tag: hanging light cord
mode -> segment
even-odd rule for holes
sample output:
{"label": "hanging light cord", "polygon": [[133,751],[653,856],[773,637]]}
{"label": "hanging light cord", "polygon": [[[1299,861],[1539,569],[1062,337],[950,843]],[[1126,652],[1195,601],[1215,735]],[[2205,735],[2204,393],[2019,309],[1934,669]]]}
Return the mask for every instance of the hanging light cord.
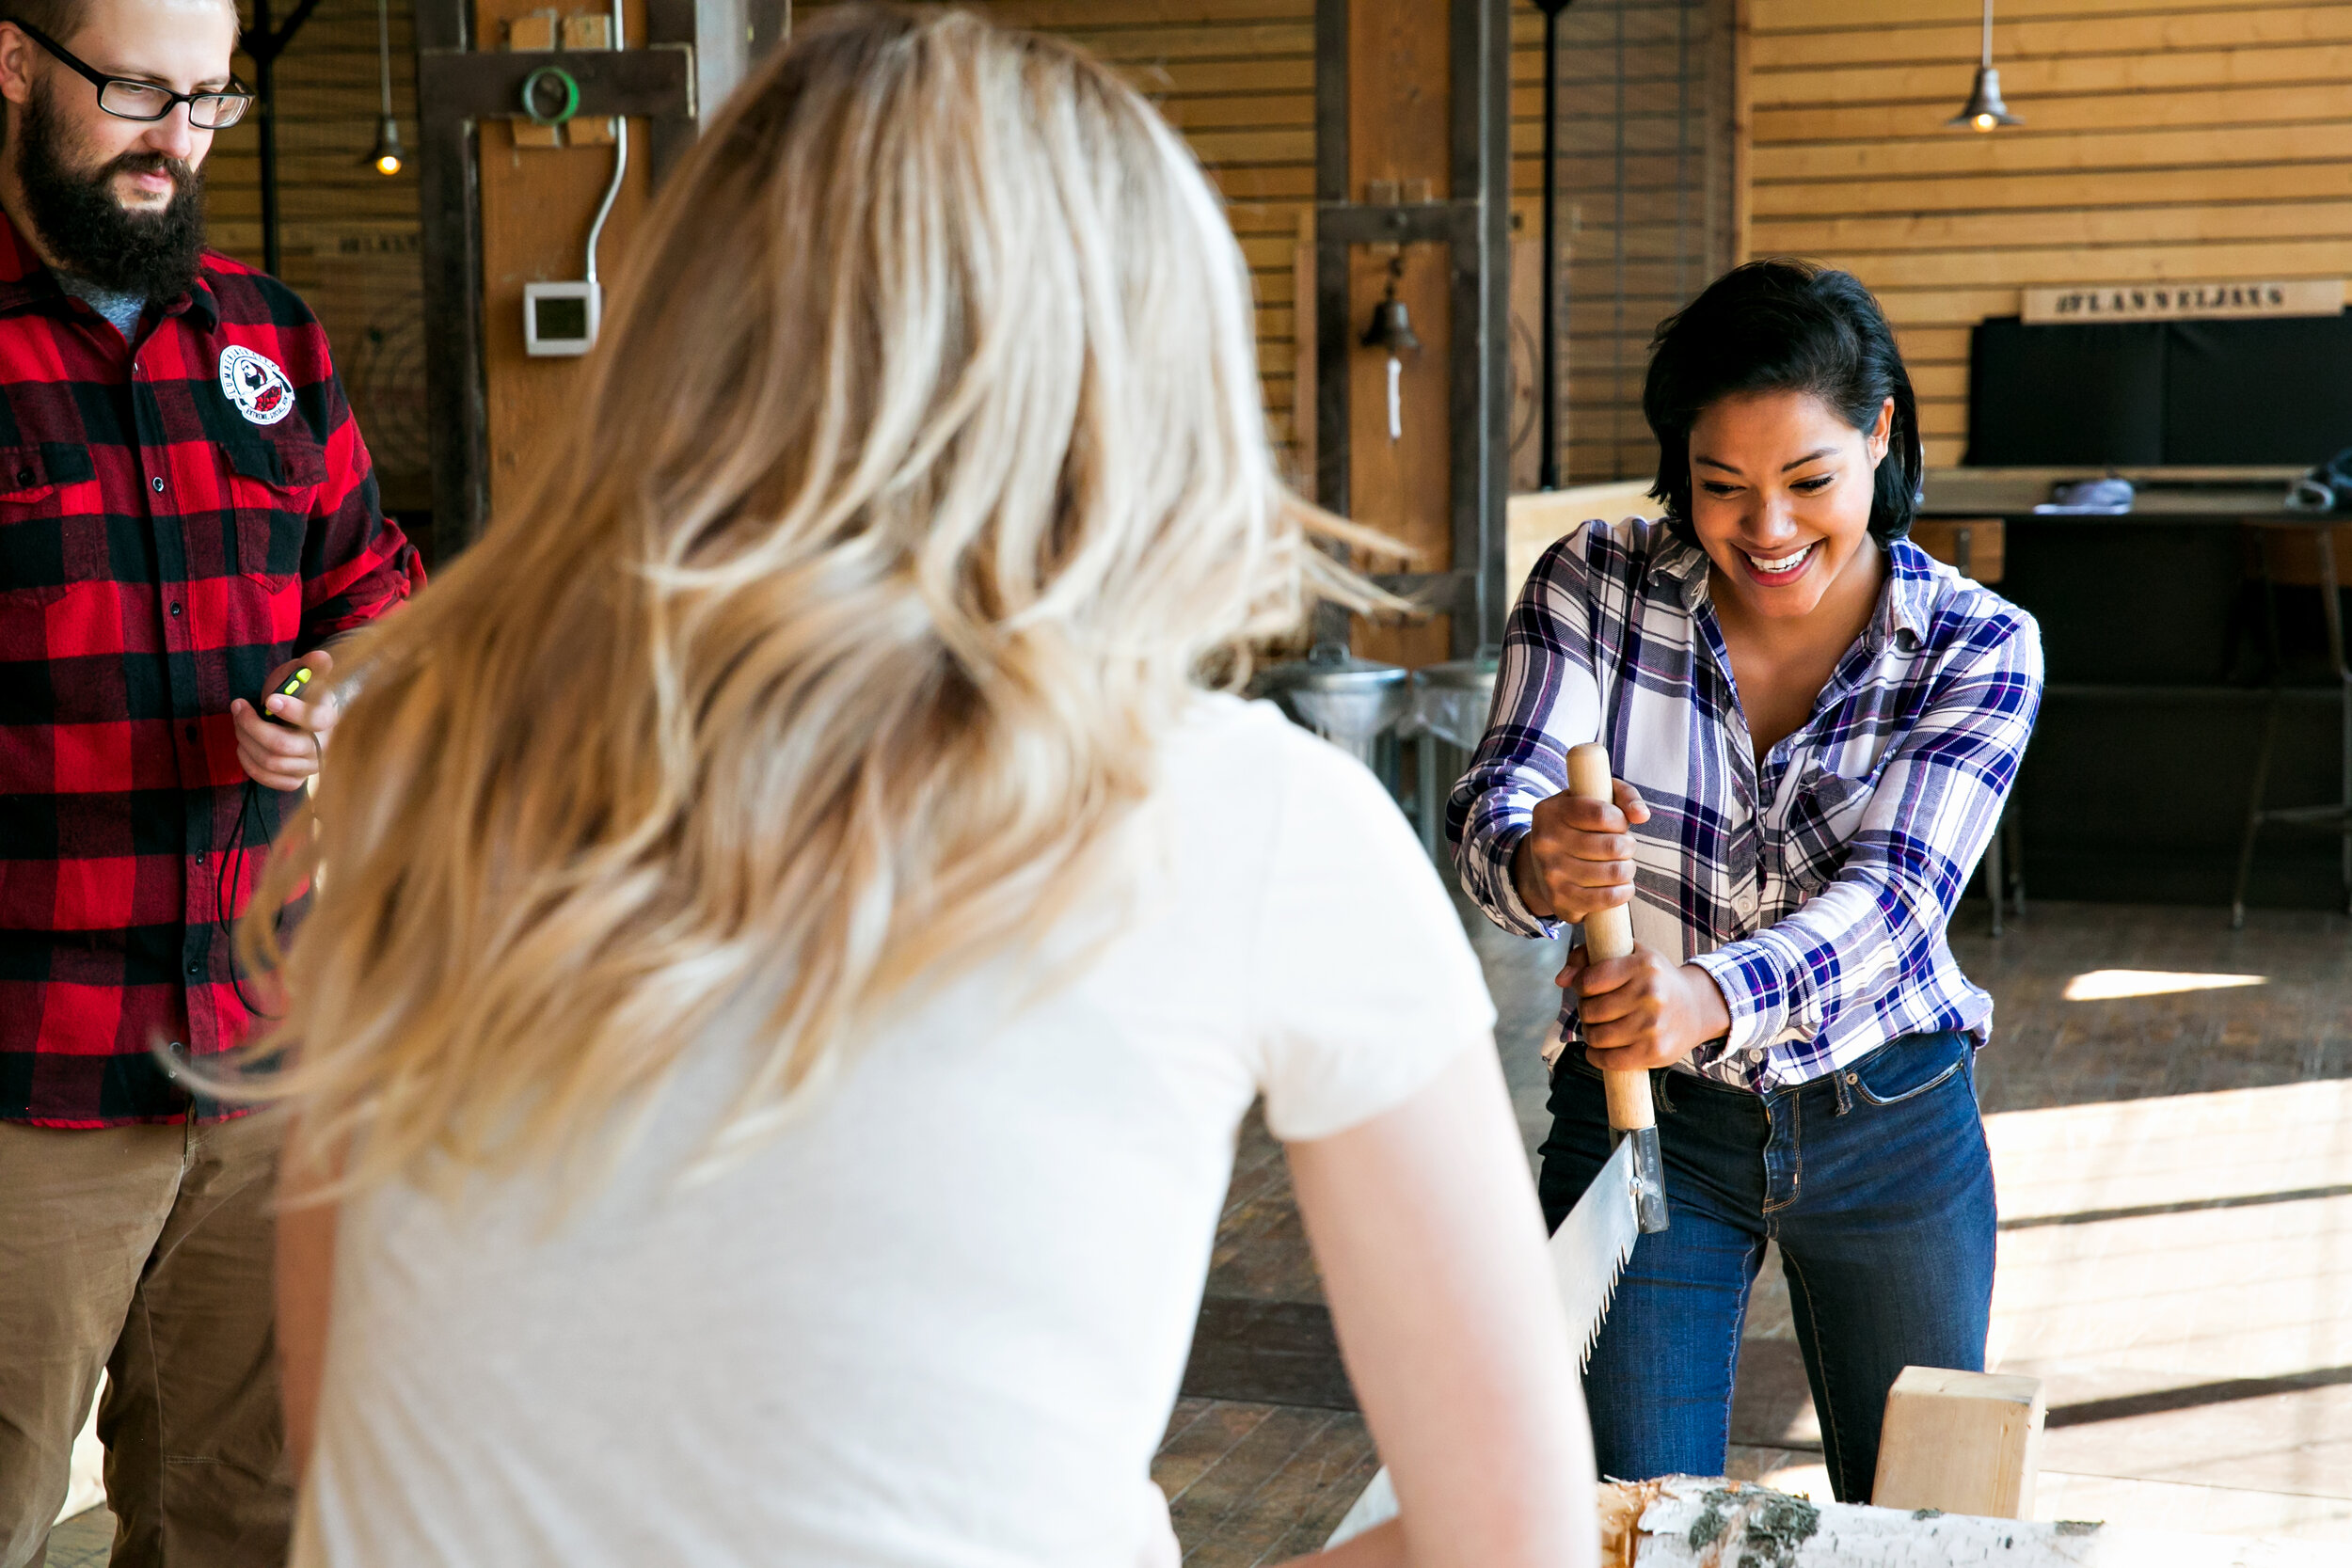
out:
{"label": "hanging light cord", "polygon": [[392,105],[389,36],[389,0],[378,0],[379,26],[379,55],[382,118],[389,119],[392,117]]}
{"label": "hanging light cord", "polygon": [[1986,68],[1990,68],[1992,61],[1993,12],[1993,0],[1985,0],[1982,18],[1982,41],[1981,65]]}
{"label": "hanging light cord", "polygon": [[[597,252],[601,234],[620,192],[628,161],[628,119],[624,116],[616,116],[615,159],[612,176],[596,214],[588,237],[585,278],[591,284],[597,282]],[[616,52],[625,48],[624,26],[621,0],[613,0],[612,18],[612,47]]]}

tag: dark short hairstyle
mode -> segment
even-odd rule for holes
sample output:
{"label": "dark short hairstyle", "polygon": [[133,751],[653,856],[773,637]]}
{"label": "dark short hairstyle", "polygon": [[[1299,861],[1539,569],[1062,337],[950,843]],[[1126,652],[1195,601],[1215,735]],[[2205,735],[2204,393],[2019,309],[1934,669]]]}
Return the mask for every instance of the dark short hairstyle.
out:
{"label": "dark short hairstyle", "polygon": [[[0,0],[0,21],[23,22],[38,29],[61,44],[70,46],[87,19],[87,0]],[[234,0],[223,0],[240,37],[242,32],[242,21]]]}
{"label": "dark short hairstyle", "polygon": [[1799,391],[1815,395],[1861,432],[1872,429],[1885,400],[1893,399],[1888,451],[1877,469],[1869,531],[1883,543],[1907,534],[1924,475],[1915,395],[1893,333],[1877,301],[1854,276],[1809,262],[1776,258],[1745,263],[1715,280],[1684,309],[1661,322],[1653,339],[1643,400],[1644,412],[1660,446],[1659,475],[1649,494],[1667,505],[1669,525],[1689,535],[1691,512],[1690,432],[1704,410],[1726,397],[1768,391]]}

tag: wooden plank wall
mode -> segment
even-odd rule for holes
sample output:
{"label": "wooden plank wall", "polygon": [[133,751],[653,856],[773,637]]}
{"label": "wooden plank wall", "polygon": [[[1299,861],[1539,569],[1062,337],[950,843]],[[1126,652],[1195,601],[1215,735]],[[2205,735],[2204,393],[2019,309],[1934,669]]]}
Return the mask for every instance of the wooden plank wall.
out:
{"label": "wooden plank wall", "polygon": [[[967,0],[963,7],[1005,24],[1067,37],[1120,69],[1183,132],[1221,189],[1257,291],[1261,372],[1269,415],[1281,443],[1293,444],[1296,336],[1295,246],[1313,192],[1313,0]],[[795,14],[805,19],[828,8],[828,0],[799,0]]]}
{"label": "wooden plank wall", "polygon": [[1943,127],[1966,95],[1979,49],[1979,0],[1752,0],[1754,252],[1810,255],[1852,270],[1878,293],[1899,328],[1919,397],[1930,464],[1956,464],[1965,442],[1969,327],[1985,317],[2016,313],[2022,287],[2071,283],[2344,278],[2352,260],[2352,5],[2266,0],[1999,0],[1994,51],[2009,104],[2026,123],[1985,135]]}
{"label": "wooden plank wall", "polygon": [[[429,463],[426,447],[417,191],[413,166],[389,179],[367,166],[379,113],[377,10],[374,0],[325,0],[278,64],[281,231],[284,280],[300,292],[325,324],[390,509],[429,506]],[[262,264],[257,115],[218,137],[206,165],[211,234],[215,247],[257,266]],[[409,152],[416,149],[412,0],[389,0],[393,107]],[[241,53],[236,69],[250,82],[253,63]],[[240,10],[250,24],[250,0]]]}
{"label": "wooden plank wall", "polygon": [[[1561,16],[1559,231],[1567,299],[1562,430],[1564,478],[1571,484],[1640,477],[1654,471],[1656,448],[1639,406],[1649,341],[1660,321],[1678,309],[1734,260],[1738,147],[1733,133],[1736,27],[1732,0],[1581,0]],[[1515,188],[1521,193],[1521,233],[1540,236],[1542,56],[1540,18],[1532,6],[1515,6]],[[1540,304],[1540,286],[1520,295]]]}
{"label": "wooden plank wall", "polygon": [[[1701,248],[1683,283],[1696,287],[1730,258],[1734,145],[1729,134],[1731,0],[1584,0],[1563,17],[1565,183],[1572,188],[1562,229],[1579,260],[1571,282],[1571,352],[1563,421],[1568,476],[1581,482],[1643,470],[1652,451],[1638,412],[1639,373],[1655,320],[1679,304],[1672,259],[1677,235]],[[1188,138],[1224,194],[1257,289],[1259,353],[1267,406],[1279,438],[1295,452],[1298,341],[1295,244],[1313,203],[1313,0],[979,0],[971,8],[1003,23],[1070,37],[1122,70]],[[1532,5],[1513,4],[1511,96],[1515,230],[1525,239],[1538,233],[1542,144],[1542,18]],[[1723,125],[1711,135],[1693,126],[1677,150],[1673,97],[1674,56],[1686,34],[1708,57],[1699,91]],[[1619,109],[1628,110],[1629,253],[1634,264],[1625,310],[1616,309],[1613,193],[1619,167]],[[1513,421],[1532,476],[1532,403]],[[1629,104],[1621,97],[1615,41],[1624,29]],[[1678,214],[1671,194],[1677,175],[1695,188]],[[1523,386],[1533,373],[1532,341],[1519,348]]]}
{"label": "wooden plank wall", "polygon": [[[1122,69],[1187,137],[1222,190],[1256,286],[1262,382],[1277,437],[1289,447],[1296,435],[1297,239],[1312,205],[1313,0],[984,0],[975,8],[1005,23],[1066,35]],[[279,64],[279,132],[285,274],[326,322],[393,503],[425,505],[426,482],[416,188],[412,170],[388,180],[364,166],[376,116],[376,31],[373,0],[326,0]],[[1620,341],[1604,277],[1577,277],[1568,404],[1565,414],[1572,479],[1607,478],[1647,460],[1637,412],[1629,420],[1637,453],[1619,443],[1637,388],[1641,343],[1670,301],[1632,298]],[[1564,88],[1570,180],[1598,190],[1614,181],[1616,68],[1577,41],[1613,38],[1622,10],[1633,42],[1634,96],[1650,87],[1643,52],[1670,39],[1684,0],[1589,0],[1568,12]],[[1512,83],[1515,218],[1523,240],[1535,235],[1541,183],[1542,20],[1532,6],[1514,6]],[[255,124],[249,121],[220,137],[210,163],[214,243],[256,265],[261,258]],[[412,0],[390,0],[394,104],[407,147],[415,149]],[[1634,103],[1629,180],[1637,193],[1676,162],[1651,111]],[[1604,212],[1570,213],[1563,227],[1591,255],[1610,234]],[[1649,258],[1658,236],[1630,225],[1631,254]],[[1719,151],[1699,150],[1711,182],[1727,179]],[[1514,431],[1532,443],[1532,404]],[[1532,339],[1519,356],[1532,379]],[[1589,430],[1598,445],[1574,445]]]}

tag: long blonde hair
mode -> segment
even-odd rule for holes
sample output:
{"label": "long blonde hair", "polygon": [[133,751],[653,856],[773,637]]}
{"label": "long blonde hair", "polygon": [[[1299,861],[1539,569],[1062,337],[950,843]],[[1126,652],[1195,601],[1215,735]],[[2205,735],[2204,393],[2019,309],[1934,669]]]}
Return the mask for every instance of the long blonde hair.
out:
{"label": "long blonde hair", "polygon": [[[1136,94],[1076,49],[949,12],[862,9],[813,27],[737,93],[654,207],[587,372],[587,396],[523,497],[446,576],[366,643],[309,825],[289,831],[246,935],[276,970],[284,1014],[255,1049],[287,1063],[262,1093],[301,1106],[299,1161],[352,1150],[338,1189],[574,1156],[660,1086],[719,1011],[751,1005],[766,1022],[726,1136],[754,1135],[830,1075],[894,998],[1036,937],[1103,881],[1105,840],[1151,786],[1155,744],[1218,652],[1296,621],[1304,577],[1337,581],[1304,535],[1321,524],[1279,483],[1260,403],[1246,267],[1215,195],[1183,144]],[[286,953],[267,952],[268,912],[318,867],[329,874]]]}

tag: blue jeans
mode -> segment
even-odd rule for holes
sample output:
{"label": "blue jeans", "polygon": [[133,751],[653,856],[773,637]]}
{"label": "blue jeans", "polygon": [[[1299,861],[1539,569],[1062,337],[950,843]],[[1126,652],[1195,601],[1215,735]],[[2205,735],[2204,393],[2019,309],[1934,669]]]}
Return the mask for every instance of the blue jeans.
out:
{"label": "blue jeans", "polygon": [[[1974,1092],[1971,1042],[1960,1034],[1901,1037],[1830,1077],[1763,1096],[1679,1073],[1654,1073],[1671,1227],[1636,1243],[1584,1376],[1600,1471],[1623,1480],[1724,1473],[1729,1438],[1731,1397],[1748,1298],[1768,1238],[1779,1245],[1832,1483],[1840,1501],[1868,1500],[1887,1390],[1905,1365],[1982,1370],[1994,1263],[1995,1209],[1993,1174]],[[1611,1152],[1601,1077],[1572,1049],[1554,1071],[1539,1187],[1548,1224],[1555,1228]]]}

